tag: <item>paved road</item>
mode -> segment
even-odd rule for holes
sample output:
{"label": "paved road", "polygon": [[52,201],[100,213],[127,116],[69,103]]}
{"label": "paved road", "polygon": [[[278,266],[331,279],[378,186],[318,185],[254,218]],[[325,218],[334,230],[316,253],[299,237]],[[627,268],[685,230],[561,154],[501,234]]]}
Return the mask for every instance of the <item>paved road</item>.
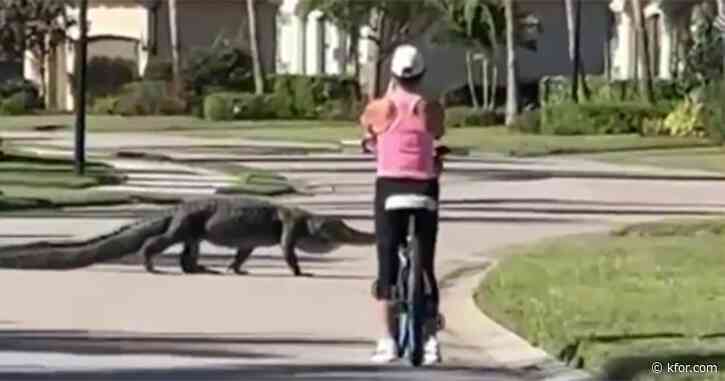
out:
{"label": "paved road", "polygon": [[[312,278],[291,278],[277,249],[256,252],[249,263],[250,276],[179,275],[173,258],[164,259],[163,267],[177,274],[162,276],[147,275],[139,265],[106,265],[70,272],[2,271],[0,278],[3,306],[0,310],[0,380],[48,379],[67,380],[371,380],[514,380],[539,379],[541,371],[515,369],[518,350],[493,339],[500,328],[471,313],[469,291],[458,281],[446,282],[443,305],[449,324],[443,335],[446,365],[416,371],[401,365],[374,367],[367,362],[377,331],[370,307],[369,287],[376,266],[371,248],[346,248],[325,257],[305,256],[301,266],[317,275]],[[463,268],[484,266],[488,260],[486,254],[497,247],[560,234],[603,230],[614,224],[672,216],[708,217],[725,211],[725,195],[722,181],[615,178],[619,168],[591,163],[556,161],[518,161],[510,163],[482,159],[459,161],[445,177],[438,272],[442,276]],[[350,157],[344,174],[331,174],[344,158],[317,160],[314,171],[300,172],[297,157],[272,161],[274,167],[291,177],[333,187],[316,196],[294,196],[286,199],[320,212],[346,216],[359,228],[372,229],[370,218],[371,181],[367,162]],[[0,238],[4,242],[86,236],[102,233],[130,220],[140,209],[126,208],[109,210],[91,209],[52,214],[38,213],[0,217]],[[229,251],[204,245],[205,262],[220,268],[227,264]],[[263,157],[246,157],[237,163],[265,168],[272,164]],[[565,175],[575,170],[589,175],[581,179]],[[514,176],[528,170],[528,176]]]}

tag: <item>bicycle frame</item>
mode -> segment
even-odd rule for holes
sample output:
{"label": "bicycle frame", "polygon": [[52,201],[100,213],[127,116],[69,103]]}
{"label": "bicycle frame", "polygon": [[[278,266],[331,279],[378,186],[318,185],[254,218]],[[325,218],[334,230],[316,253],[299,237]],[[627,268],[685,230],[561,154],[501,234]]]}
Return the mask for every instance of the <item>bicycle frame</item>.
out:
{"label": "bicycle frame", "polygon": [[[422,360],[423,324],[425,320],[425,314],[421,315],[421,311],[426,311],[425,296],[429,287],[425,286],[430,284],[426,274],[421,269],[419,259],[412,257],[419,255],[416,240],[416,218],[419,210],[409,210],[405,212],[408,216],[407,233],[405,239],[401,244],[398,251],[400,262],[397,280],[395,287],[394,301],[396,305],[396,312],[398,323],[398,335],[397,339],[399,352],[399,357],[407,357],[413,366],[419,366]],[[408,289],[412,283],[417,285],[417,290]],[[416,297],[417,292],[422,292],[422,300],[420,295]],[[418,266],[410,266],[417,261]],[[416,282],[413,277],[420,277]]]}

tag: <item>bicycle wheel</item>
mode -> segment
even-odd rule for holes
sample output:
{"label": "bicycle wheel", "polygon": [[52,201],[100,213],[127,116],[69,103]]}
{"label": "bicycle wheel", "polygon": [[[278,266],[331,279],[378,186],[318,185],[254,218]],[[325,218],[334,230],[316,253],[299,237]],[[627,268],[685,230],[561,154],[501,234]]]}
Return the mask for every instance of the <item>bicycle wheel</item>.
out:
{"label": "bicycle wheel", "polygon": [[425,323],[426,309],[422,263],[420,256],[420,245],[415,228],[415,217],[411,216],[409,228],[409,256],[410,264],[407,282],[408,283],[406,301],[408,313],[407,316],[408,333],[407,337],[408,347],[408,359],[412,366],[420,366],[423,360],[424,344],[424,332],[423,327]]}

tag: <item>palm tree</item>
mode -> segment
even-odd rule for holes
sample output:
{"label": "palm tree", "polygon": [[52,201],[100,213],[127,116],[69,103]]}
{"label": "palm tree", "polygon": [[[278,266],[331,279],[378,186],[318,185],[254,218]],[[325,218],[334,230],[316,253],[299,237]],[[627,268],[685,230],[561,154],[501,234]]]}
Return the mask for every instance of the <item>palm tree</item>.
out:
{"label": "palm tree", "polygon": [[515,38],[516,34],[515,27],[515,11],[516,7],[515,0],[505,0],[506,37],[507,63],[507,96],[505,124],[508,126],[514,123],[519,111],[518,86],[518,69],[516,49]]}
{"label": "palm tree", "polygon": [[264,78],[262,69],[261,60],[258,44],[257,33],[256,13],[255,4],[255,0],[246,0],[250,43],[250,51],[253,64],[253,71],[255,87],[255,94],[260,95],[264,93]]}
{"label": "palm tree", "polygon": [[578,52],[577,53],[576,38],[577,38],[575,17],[574,0],[564,0],[564,5],[567,25],[568,39],[568,50],[570,62],[572,66],[572,81],[571,96],[573,101],[578,103],[578,74],[579,68],[577,60]]}
{"label": "palm tree", "polygon": [[[495,106],[496,94],[498,79],[498,67],[497,63],[500,56],[500,41],[505,38],[506,28],[506,19],[504,6],[500,3],[487,0],[438,0],[434,3],[445,17],[446,24],[433,37],[434,42],[440,44],[452,44],[467,47],[466,58],[468,85],[475,106],[478,97],[474,93],[473,75],[470,71],[470,54],[475,51],[481,58],[482,96],[480,104],[484,110],[493,110]],[[531,50],[536,50],[535,35],[529,32],[540,30],[538,19],[531,14],[523,13],[516,13],[515,18],[515,28],[524,27],[528,33],[517,33],[515,41],[515,45]]]}
{"label": "palm tree", "polygon": [[572,67],[572,82],[571,95],[574,102],[579,102],[579,84],[581,83],[584,93],[586,99],[590,98],[590,92],[586,82],[586,76],[583,69],[580,44],[581,40],[581,0],[564,0],[564,4],[567,23],[568,38],[569,56]]}
{"label": "palm tree", "polygon": [[645,96],[645,100],[649,103],[654,103],[655,99],[654,94],[652,75],[648,45],[647,31],[645,27],[644,13],[641,0],[631,0],[631,3],[635,20],[635,32],[637,37],[639,58],[643,76],[639,80],[640,93]]}
{"label": "palm tree", "polygon": [[715,26],[720,32],[721,38],[721,42],[723,46],[723,75],[725,78],[725,0],[717,0],[717,16],[715,20]]}
{"label": "palm tree", "polygon": [[173,79],[174,93],[179,94],[181,91],[180,54],[178,21],[177,12],[177,0],[168,0],[169,14],[169,23],[172,54],[172,63]]}
{"label": "palm tree", "polygon": [[473,74],[473,52],[470,50],[466,50],[466,65],[467,81],[469,89],[470,95],[471,95],[473,104],[475,108],[479,108],[479,104],[477,95],[475,89],[474,79]]}

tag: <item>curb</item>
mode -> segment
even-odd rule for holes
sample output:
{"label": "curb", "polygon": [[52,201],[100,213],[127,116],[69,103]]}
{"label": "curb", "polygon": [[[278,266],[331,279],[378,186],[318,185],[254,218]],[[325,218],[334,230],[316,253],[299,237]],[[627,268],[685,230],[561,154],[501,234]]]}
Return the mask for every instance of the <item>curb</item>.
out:
{"label": "curb", "polygon": [[523,338],[494,321],[482,312],[475,303],[474,294],[477,288],[490,272],[498,266],[498,261],[489,258],[480,265],[486,265],[485,270],[480,272],[458,278],[447,292],[453,294],[454,304],[453,309],[457,318],[457,322],[462,325],[463,336],[474,342],[479,349],[497,365],[509,369],[531,372],[535,374],[533,379],[545,381],[596,381],[595,377],[586,371],[570,368],[541,349],[533,346]]}

